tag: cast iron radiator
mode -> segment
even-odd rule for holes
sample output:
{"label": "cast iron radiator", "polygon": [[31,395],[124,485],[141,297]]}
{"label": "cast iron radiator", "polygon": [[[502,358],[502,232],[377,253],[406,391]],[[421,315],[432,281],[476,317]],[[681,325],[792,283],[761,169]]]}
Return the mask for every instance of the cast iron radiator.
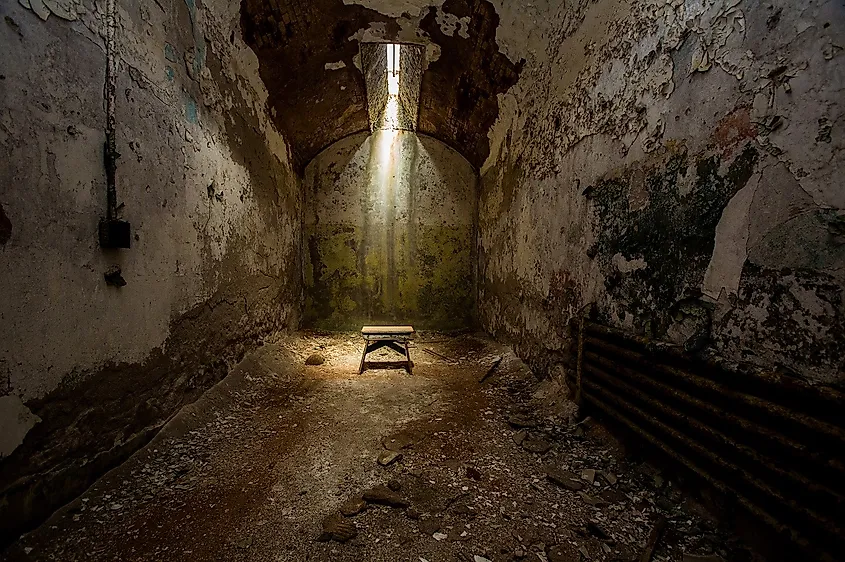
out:
{"label": "cast iron radiator", "polygon": [[586,320],[573,322],[578,342],[574,385],[577,399],[587,412],[597,410],[627,427],[750,513],[752,519],[761,521],[783,538],[817,560],[840,560],[845,558],[845,462],[845,393],[829,388],[813,386],[793,377],[758,371],[719,359],[691,357],[675,346],[658,343]]}

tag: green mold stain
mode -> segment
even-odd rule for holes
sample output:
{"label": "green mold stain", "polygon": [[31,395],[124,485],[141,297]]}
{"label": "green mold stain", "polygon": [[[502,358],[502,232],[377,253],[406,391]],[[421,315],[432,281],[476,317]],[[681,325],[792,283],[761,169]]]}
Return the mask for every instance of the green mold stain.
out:
{"label": "green mold stain", "polygon": [[[319,329],[355,329],[369,321],[410,321],[420,328],[437,329],[455,329],[469,325],[474,304],[472,255],[473,231],[471,226],[419,226],[414,234],[401,227],[394,229],[393,244],[388,243],[383,231],[368,234],[369,243],[365,243],[363,230],[354,226],[323,223],[310,227],[307,234],[309,242],[309,260],[306,276],[307,292],[305,322]],[[388,279],[388,258],[392,258],[395,279]],[[394,281],[397,289],[394,295],[387,290],[389,281]],[[412,252],[411,236],[415,241],[416,252]],[[359,251],[364,252],[363,260],[359,260]]]}

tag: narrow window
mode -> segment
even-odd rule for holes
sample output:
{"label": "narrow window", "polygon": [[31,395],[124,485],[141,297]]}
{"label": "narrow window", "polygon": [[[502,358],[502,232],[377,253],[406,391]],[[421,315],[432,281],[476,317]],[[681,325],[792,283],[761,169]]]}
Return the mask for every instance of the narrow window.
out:
{"label": "narrow window", "polygon": [[424,69],[424,47],[420,45],[373,42],[374,43],[361,43],[361,69],[364,75],[367,97],[368,111],[371,131],[382,130],[416,130],[421,86]]}
{"label": "narrow window", "polygon": [[386,44],[387,56],[387,67],[388,89],[388,94],[391,96],[398,96],[399,92],[400,74],[400,44]]}

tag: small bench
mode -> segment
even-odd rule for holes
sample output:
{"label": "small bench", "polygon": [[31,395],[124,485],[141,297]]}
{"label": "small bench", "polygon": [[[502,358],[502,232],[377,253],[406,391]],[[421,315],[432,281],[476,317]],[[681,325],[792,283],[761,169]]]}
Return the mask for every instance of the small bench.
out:
{"label": "small bench", "polygon": [[365,341],[359,369],[359,374],[363,373],[367,368],[366,358],[368,354],[383,347],[387,347],[405,356],[404,361],[389,362],[404,367],[408,374],[412,374],[412,363],[409,351],[409,343],[415,333],[413,326],[364,326],[361,330],[361,334]]}

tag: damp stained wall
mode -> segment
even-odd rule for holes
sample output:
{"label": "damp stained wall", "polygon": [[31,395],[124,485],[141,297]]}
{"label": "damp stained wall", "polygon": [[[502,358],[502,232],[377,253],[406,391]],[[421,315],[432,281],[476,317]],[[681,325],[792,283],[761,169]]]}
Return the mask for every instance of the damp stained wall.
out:
{"label": "damp stained wall", "polygon": [[474,312],[474,257],[477,172],[463,157],[439,141],[412,132],[379,130],[372,134],[361,133],[343,139],[322,152],[306,167],[304,246],[306,297],[305,324],[319,329],[358,329],[366,323],[409,323],[420,329],[453,329],[471,326]]}
{"label": "damp stained wall", "polygon": [[[106,204],[103,146],[105,139],[105,1],[59,0],[50,3],[4,2],[0,8],[0,42],[4,50],[0,71],[0,425],[4,433],[0,451],[0,545],[36,524],[146,442],[169,417],[227,374],[229,367],[271,331],[298,327],[301,296],[301,183],[290,167],[288,147],[270,120],[256,57],[241,39],[238,3],[214,0],[162,2],[116,1],[118,199],[121,217],[132,224],[131,250],[105,251],[98,247],[97,226]],[[126,286],[108,286],[103,274],[118,267]]]}
{"label": "damp stained wall", "polygon": [[845,194],[842,184],[845,71],[842,38],[845,34],[845,6],[840,2],[803,2],[738,0],[581,2],[513,2],[500,10],[499,44],[512,60],[526,59],[518,83],[499,97],[499,117],[489,133],[491,154],[481,169],[481,197],[479,205],[479,314],[482,325],[494,335],[510,339],[539,372],[560,373],[570,344],[569,321],[588,303],[596,303],[600,321],[683,346],[691,353],[709,352],[824,384],[842,385],[845,380]]}

